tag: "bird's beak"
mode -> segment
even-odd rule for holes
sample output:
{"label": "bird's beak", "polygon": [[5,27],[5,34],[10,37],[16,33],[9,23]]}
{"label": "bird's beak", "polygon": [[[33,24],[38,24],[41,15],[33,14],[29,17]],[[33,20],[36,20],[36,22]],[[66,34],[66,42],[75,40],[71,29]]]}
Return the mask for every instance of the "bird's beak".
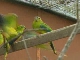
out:
{"label": "bird's beak", "polygon": [[36,21],[37,21],[37,16],[33,19]]}
{"label": "bird's beak", "polygon": [[34,19],[37,19],[37,17],[34,17]]}
{"label": "bird's beak", "polygon": [[33,19],[36,21],[34,22],[37,22],[37,18]]}
{"label": "bird's beak", "polygon": [[25,28],[26,30],[26,27]]}

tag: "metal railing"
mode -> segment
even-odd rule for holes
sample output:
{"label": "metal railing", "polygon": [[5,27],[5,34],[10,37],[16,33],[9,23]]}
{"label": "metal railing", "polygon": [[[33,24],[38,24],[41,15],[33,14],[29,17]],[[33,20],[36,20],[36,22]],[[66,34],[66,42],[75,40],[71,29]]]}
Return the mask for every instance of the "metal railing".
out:
{"label": "metal railing", "polygon": [[[37,5],[46,9],[50,9],[58,12],[72,17],[75,18],[76,18],[76,1],[74,0],[22,0],[20,1],[28,2],[32,4]],[[79,1],[79,3],[80,3],[80,2]]]}

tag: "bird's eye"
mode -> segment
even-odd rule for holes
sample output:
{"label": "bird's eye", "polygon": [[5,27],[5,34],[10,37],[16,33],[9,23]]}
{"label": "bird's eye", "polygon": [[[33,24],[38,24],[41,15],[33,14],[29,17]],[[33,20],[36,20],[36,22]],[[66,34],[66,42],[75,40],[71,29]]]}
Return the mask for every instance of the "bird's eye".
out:
{"label": "bird's eye", "polygon": [[40,17],[37,18],[40,19]]}

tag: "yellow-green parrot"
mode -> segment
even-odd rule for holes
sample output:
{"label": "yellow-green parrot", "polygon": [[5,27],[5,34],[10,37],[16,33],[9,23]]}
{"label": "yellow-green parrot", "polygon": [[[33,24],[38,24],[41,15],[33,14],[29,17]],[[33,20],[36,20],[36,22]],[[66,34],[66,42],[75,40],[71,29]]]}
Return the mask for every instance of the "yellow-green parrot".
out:
{"label": "yellow-green parrot", "polygon": [[[15,30],[16,26],[15,23],[16,25],[16,18],[15,20],[16,16],[15,14],[6,14],[8,15],[3,16],[5,15],[0,15],[0,19],[1,17],[0,22],[0,28],[3,30],[6,41],[5,43],[10,41],[11,40],[16,36],[18,35],[17,31]],[[5,59],[7,56],[8,52],[10,48],[11,43],[12,44],[16,41],[15,40],[11,42],[6,44],[5,47],[6,50],[5,55]],[[17,40],[17,39],[16,38],[16,40]],[[9,44],[10,44],[10,45],[9,45]]]}
{"label": "yellow-green parrot", "polygon": [[[24,25],[20,25],[18,26],[17,26],[16,30],[19,36],[20,33],[21,34],[23,34],[26,28]],[[21,40],[22,35],[18,38],[17,42],[19,40]]]}
{"label": "yellow-green parrot", "polygon": [[4,17],[4,20],[2,28],[4,32],[4,34],[6,38],[8,41],[12,39],[13,38],[18,35],[17,30],[16,32],[17,20],[17,15],[13,13],[8,13],[10,14],[6,14]]}
{"label": "yellow-green parrot", "polygon": [[4,42],[4,38],[2,32],[4,31],[0,30],[0,47]]}
{"label": "yellow-green parrot", "polygon": [[[20,37],[19,37],[24,32],[25,29],[25,26],[21,25],[18,24],[17,20],[18,16],[15,14],[14,13],[9,13],[4,16],[5,22],[4,22],[5,26],[3,26],[3,30],[4,30],[5,34],[8,37],[8,40],[13,40],[12,42],[9,43],[11,44],[17,40],[19,40]],[[14,38],[15,36],[18,36],[17,38]],[[18,36],[19,35],[19,36]],[[13,38],[14,38],[14,39]]]}
{"label": "yellow-green parrot", "polygon": [[24,25],[21,25],[17,26],[16,30],[18,34],[19,34],[23,33],[26,28]]}
{"label": "yellow-green parrot", "polygon": [[9,41],[10,39],[16,36],[20,33],[22,33],[25,28],[24,26],[20,25],[18,25],[17,21],[17,17],[19,17],[15,14],[13,13],[9,13],[7,14],[3,16],[2,15],[2,20],[0,20],[1,24],[0,22],[0,27],[3,29],[4,33],[4,34]]}
{"label": "yellow-green parrot", "polygon": [[[33,24],[32,25],[33,29],[46,29],[44,30],[38,30],[37,33],[42,34],[52,31],[51,27],[47,25],[47,24],[43,22],[41,18],[38,16],[37,15],[34,19]],[[54,53],[54,54],[58,54],[57,53],[53,44],[51,40],[50,45]]]}
{"label": "yellow-green parrot", "polygon": [[[7,43],[7,44],[6,43],[4,47],[5,49],[5,59],[6,59],[8,52],[9,48],[10,50],[9,42],[8,44],[5,36],[4,35],[4,31],[2,30],[2,35],[0,35],[1,36],[3,37],[0,37],[0,38],[4,40],[1,42]],[[5,21],[4,16],[0,14],[0,28],[2,29],[3,23]],[[3,44],[4,43],[2,43],[2,44]]]}
{"label": "yellow-green parrot", "polygon": [[[10,13],[6,15],[0,15],[0,19],[1,17],[0,22],[0,26],[4,33],[4,35],[6,39],[7,43],[8,41],[10,45],[12,45],[21,35],[20,36],[16,29],[17,27],[17,15],[13,13]],[[7,56],[8,50],[9,50],[7,45],[9,44],[6,44],[6,51],[5,55]],[[20,30],[19,29],[19,31],[20,31]],[[21,31],[22,31],[22,30],[21,29]],[[17,36],[18,36],[18,37],[17,38]],[[16,37],[16,38],[15,39],[15,37]],[[11,42],[9,42],[9,41],[10,41]]]}

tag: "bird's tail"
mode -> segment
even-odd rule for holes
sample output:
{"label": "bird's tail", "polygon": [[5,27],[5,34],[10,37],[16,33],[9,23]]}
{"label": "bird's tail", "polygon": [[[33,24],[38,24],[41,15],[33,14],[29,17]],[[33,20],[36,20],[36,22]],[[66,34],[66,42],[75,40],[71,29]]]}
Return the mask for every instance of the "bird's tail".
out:
{"label": "bird's tail", "polygon": [[55,48],[53,43],[51,42],[50,41],[50,46],[52,49],[55,55],[56,53],[57,55],[57,52]]}

